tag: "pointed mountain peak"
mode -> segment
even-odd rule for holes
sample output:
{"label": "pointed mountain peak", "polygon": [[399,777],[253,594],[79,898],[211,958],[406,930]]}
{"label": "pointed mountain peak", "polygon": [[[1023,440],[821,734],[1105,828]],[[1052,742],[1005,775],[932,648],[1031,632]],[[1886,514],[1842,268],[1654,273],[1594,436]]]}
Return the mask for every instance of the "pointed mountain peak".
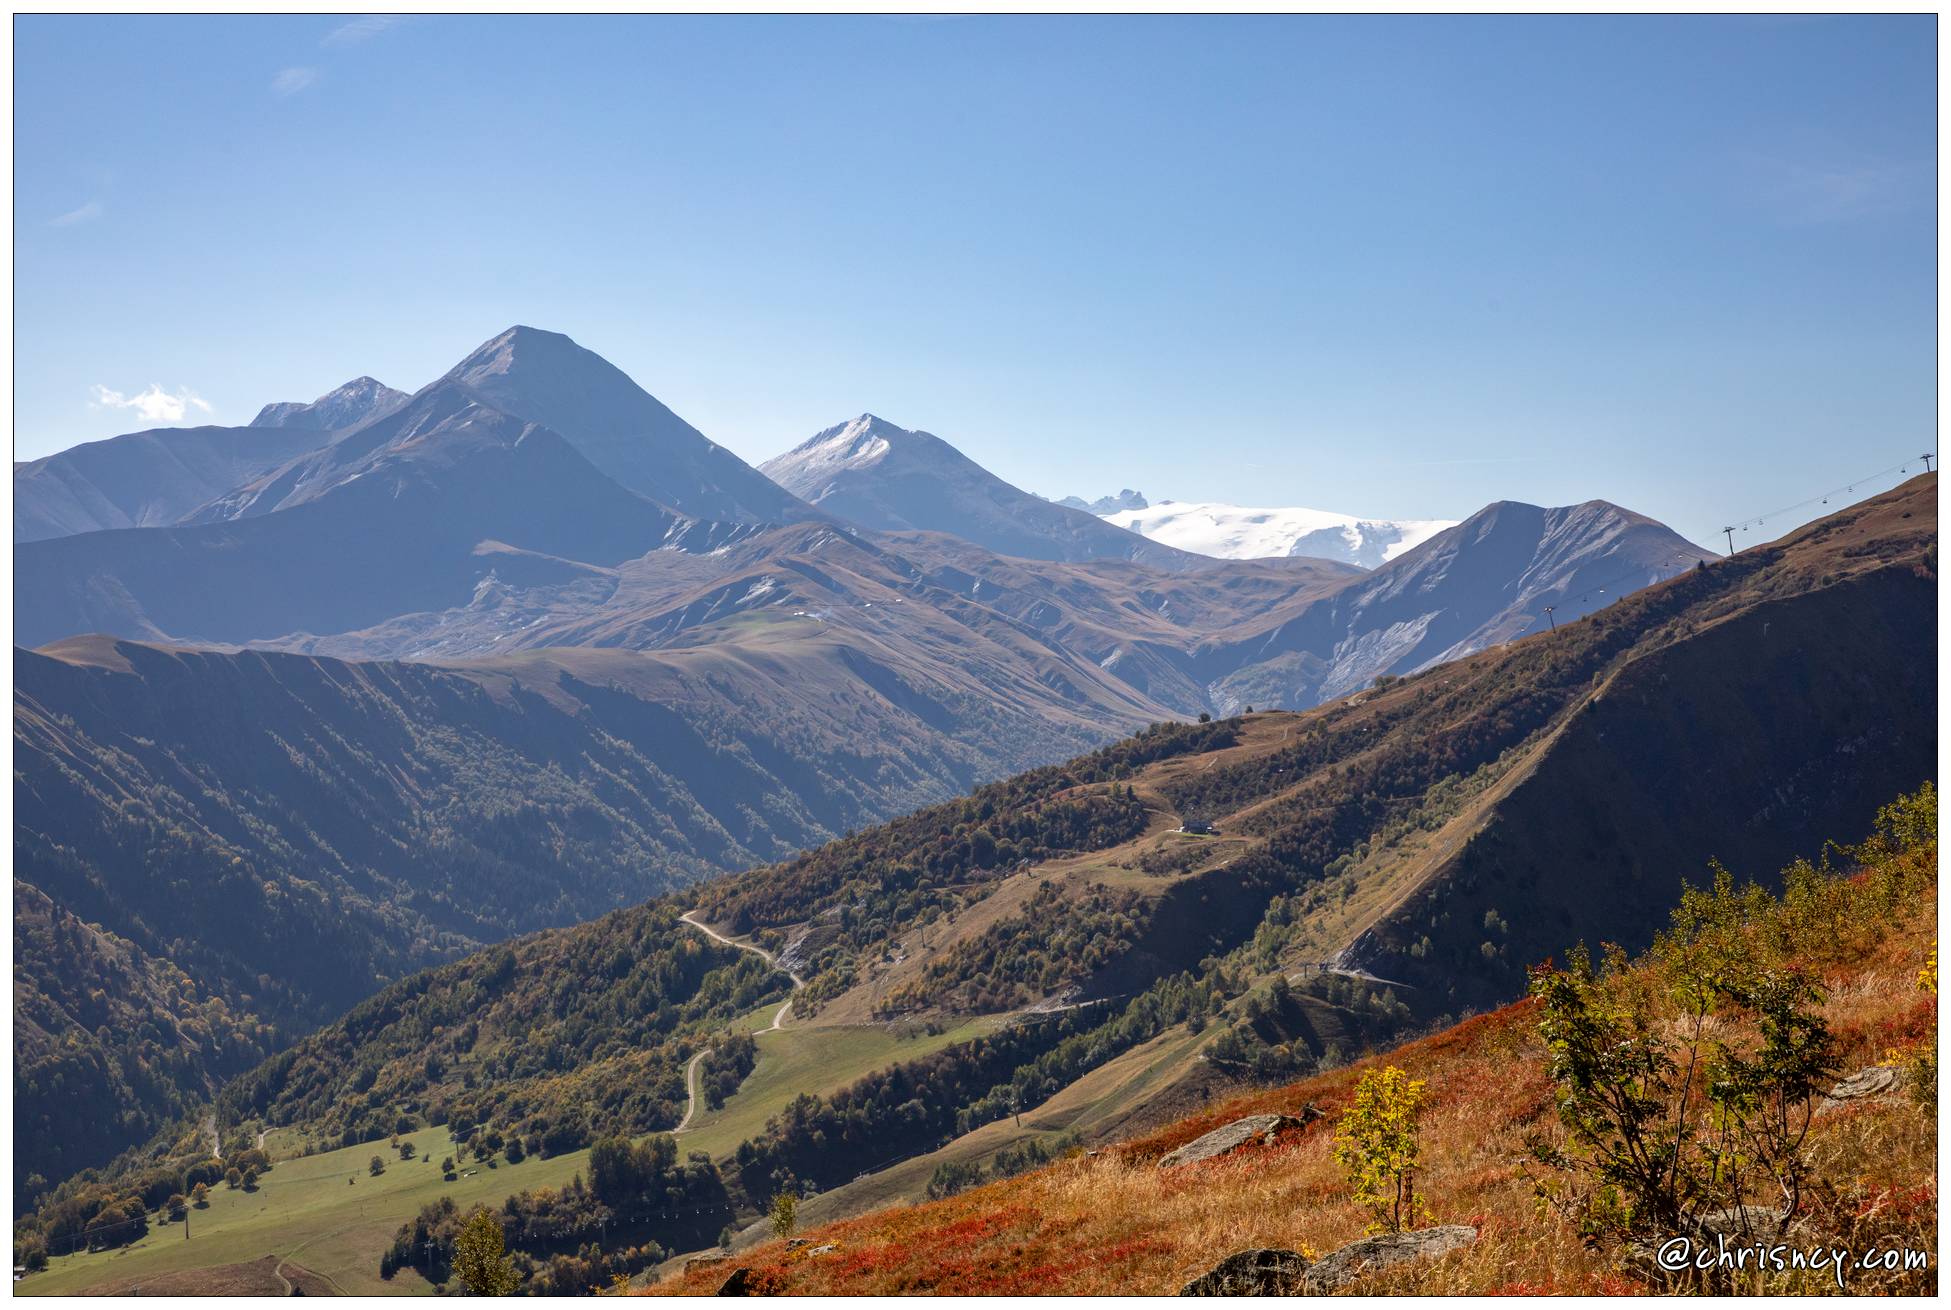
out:
{"label": "pointed mountain peak", "polygon": [[572,339],[566,334],[522,324],[515,324],[493,338],[491,344],[526,344],[559,343],[575,345]]}
{"label": "pointed mountain peak", "polygon": [[801,444],[797,449],[805,449],[833,439],[843,434],[850,438],[865,436],[880,436],[896,440],[927,434],[904,428],[871,412],[862,412],[859,416],[823,430]]}
{"label": "pointed mountain peak", "polygon": [[825,429],[790,450],[761,465],[761,470],[780,484],[800,494],[799,488],[841,471],[874,467],[894,455],[911,458],[917,454],[945,452],[952,459],[967,460],[946,443],[928,433],[903,428],[868,411],[857,417]]}
{"label": "pointed mountain peak", "polygon": [[809,509],[691,426],[612,363],[563,334],[516,324],[477,346],[441,379],[487,407],[543,425],[563,437],[602,471],[636,493],[693,517],[741,522],[787,522],[815,516]]}
{"label": "pointed mountain peak", "polygon": [[878,437],[897,440],[917,435],[916,431],[905,428],[870,412],[864,412],[858,417],[828,429],[805,444],[810,445],[840,434],[855,438],[862,437]]}
{"label": "pointed mountain peak", "polygon": [[395,390],[366,375],[362,375],[309,402],[279,402],[266,405],[251,423],[252,427],[292,427],[331,431],[359,424],[397,407],[408,398],[406,393]]}
{"label": "pointed mountain peak", "polygon": [[1079,511],[1030,494],[994,475],[942,438],[922,430],[904,428],[868,411],[830,427],[761,465],[760,470],[791,493],[828,512],[875,530],[937,532],[957,536],[999,554],[1047,560],[1138,559],[1174,570],[1195,565],[1195,558]]}
{"label": "pointed mountain peak", "polygon": [[630,385],[624,375],[600,356],[580,345],[567,335],[523,325],[514,325],[481,344],[457,364],[446,376],[465,382],[530,370],[546,372],[574,369],[594,369],[610,374]]}

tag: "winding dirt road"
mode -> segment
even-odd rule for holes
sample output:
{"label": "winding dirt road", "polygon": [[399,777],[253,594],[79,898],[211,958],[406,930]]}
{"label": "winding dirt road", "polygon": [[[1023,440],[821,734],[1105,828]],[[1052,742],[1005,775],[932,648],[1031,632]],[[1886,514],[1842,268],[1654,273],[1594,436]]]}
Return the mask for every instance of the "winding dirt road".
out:
{"label": "winding dirt road", "polygon": [[[696,1053],[687,1064],[685,1071],[687,1106],[680,1124],[673,1130],[673,1136],[686,1131],[695,1116],[698,1104],[697,1069],[711,1048],[705,1048]],[[729,938],[692,917],[696,910],[680,915],[681,921],[698,930],[716,942],[756,954],[775,969],[779,968],[774,954],[753,944]],[[782,1029],[792,1003],[790,997],[775,1014],[769,1027],[754,1031],[762,1032]],[[804,986],[804,979],[790,970],[781,970],[787,974],[795,991]]]}
{"label": "winding dirt road", "polygon": [[698,1051],[687,1064],[685,1070],[685,1083],[687,1094],[687,1105],[685,1113],[679,1124],[672,1130],[673,1135],[680,1134],[688,1130],[696,1112],[698,1103],[697,1070],[704,1057],[709,1053],[709,1047]]}

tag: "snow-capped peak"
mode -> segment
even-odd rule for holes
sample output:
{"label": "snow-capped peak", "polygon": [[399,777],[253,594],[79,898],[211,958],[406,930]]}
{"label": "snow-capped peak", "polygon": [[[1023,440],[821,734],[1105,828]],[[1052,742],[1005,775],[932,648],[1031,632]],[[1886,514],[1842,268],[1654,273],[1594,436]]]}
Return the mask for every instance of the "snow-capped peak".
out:
{"label": "snow-capped peak", "polygon": [[763,471],[783,485],[802,485],[819,480],[843,470],[869,467],[881,461],[893,447],[890,439],[909,435],[905,431],[870,413],[864,413],[856,418],[822,431],[793,449],[766,463]]}

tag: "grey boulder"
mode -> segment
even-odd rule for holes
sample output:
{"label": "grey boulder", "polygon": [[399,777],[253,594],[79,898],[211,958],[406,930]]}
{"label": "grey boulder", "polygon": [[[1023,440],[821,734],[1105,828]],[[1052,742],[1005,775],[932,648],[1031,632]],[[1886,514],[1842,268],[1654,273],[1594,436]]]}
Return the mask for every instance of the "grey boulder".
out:
{"label": "grey boulder", "polygon": [[1436,1258],[1476,1242],[1477,1229],[1464,1225],[1451,1225],[1364,1238],[1333,1251],[1312,1264],[1297,1251],[1274,1248],[1247,1249],[1233,1254],[1181,1288],[1181,1296],[1283,1295],[1336,1292],[1368,1273],[1413,1261]]}
{"label": "grey boulder", "polygon": [[1349,1244],[1325,1256],[1309,1268],[1305,1277],[1306,1291],[1318,1293],[1335,1291],[1369,1273],[1408,1262],[1436,1258],[1471,1245],[1477,1240],[1477,1228],[1466,1225],[1448,1225],[1369,1237]]}
{"label": "grey boulder", "polygon": [[1902,1074],[1896,1067],[1874,1066],[1859,1071],[1840,1081],[1825,1095],[1823,1108],[1831,1108],[1840,1104],[1889,1094],[1899,1089]]}
{"label": "grey boulder", "polygon": [[1235,1253],[1184,1286],[1179,1296],[1287,1295],[1301,1292],[1308,1262],[1299,1252],[1281,1249],[1255,1248]]}
{"label": "grey boulder", "polygon": [[1216,1129],[1169,1153],[1158,1161],[1158,1167],[1167,1168],[1208,1160],[1252,1144],[1269,1144],[1280,1132],[1303,1126],[1323,1116],[1322,1112],[1310,1102],[1298,1117],[1275,1113],[1247,1116]]}

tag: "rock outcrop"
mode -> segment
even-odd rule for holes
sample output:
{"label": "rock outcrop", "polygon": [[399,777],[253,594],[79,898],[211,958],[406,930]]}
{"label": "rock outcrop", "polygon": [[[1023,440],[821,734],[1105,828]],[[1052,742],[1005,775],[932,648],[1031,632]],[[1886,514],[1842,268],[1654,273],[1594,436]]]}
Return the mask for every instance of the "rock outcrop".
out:
{"label": "rock outcrop", "polygon": [[1309,1267],[1305,1276],[1305,1290],[1316,1294],[1336,1291],[1368,1273],[1408,1262],[1436,1258],[1472,1244],[1477,1240],[1477,1228],[1466,1225],[1447,1225],[1426,1229],[1379,1235],[1361,1239],[1336,1250]]}
{"label": "rock outcrop", "polygon": [[1830,1109],[1849,1102],[1890,1094],[1900,1089],[1902,1073],[1897,1068],[1885,1066],[1873,1066],[1858,1071],[1836,1084],[1823,1098],[1822,1109]]}
{"label": "rock outcrop", "polygon": [[1169,1168],[1211,1159],[1253,1144],[1270,1144],[1281,1132],[1302,1127],[1324,1115],[1319,1108],[1309,1103],[1298,1116],[1273,1113],[1249,1116],[1224,1125],[1169,1153],[1158,1161],[1158,1168]]}
{"label": "rock outcrop", "polygon": [[1301,1292],[1308,1262],[1298,1251],[1271,1248],[1255,1248],[1241,1251],[1224,1259],[1212,1269],[1186,1284],[1179,1294],[1183,1296],[1240,1296],[1287,1295]]}
{"label": "rock outcrop", "polygon": [[1315,1294],[1337,1292],[1369,1273],[1413,1261],[1433,1259],[1475,1243],[1478,1229],[1465,1225],[1449,1225],[1364,1238],[1340,1248],[1312,1263],[1299,1252],[1277,1248],[1252,1248],[1235,1253],[1183,1286],[1180,1296],[1218,1296]]}

